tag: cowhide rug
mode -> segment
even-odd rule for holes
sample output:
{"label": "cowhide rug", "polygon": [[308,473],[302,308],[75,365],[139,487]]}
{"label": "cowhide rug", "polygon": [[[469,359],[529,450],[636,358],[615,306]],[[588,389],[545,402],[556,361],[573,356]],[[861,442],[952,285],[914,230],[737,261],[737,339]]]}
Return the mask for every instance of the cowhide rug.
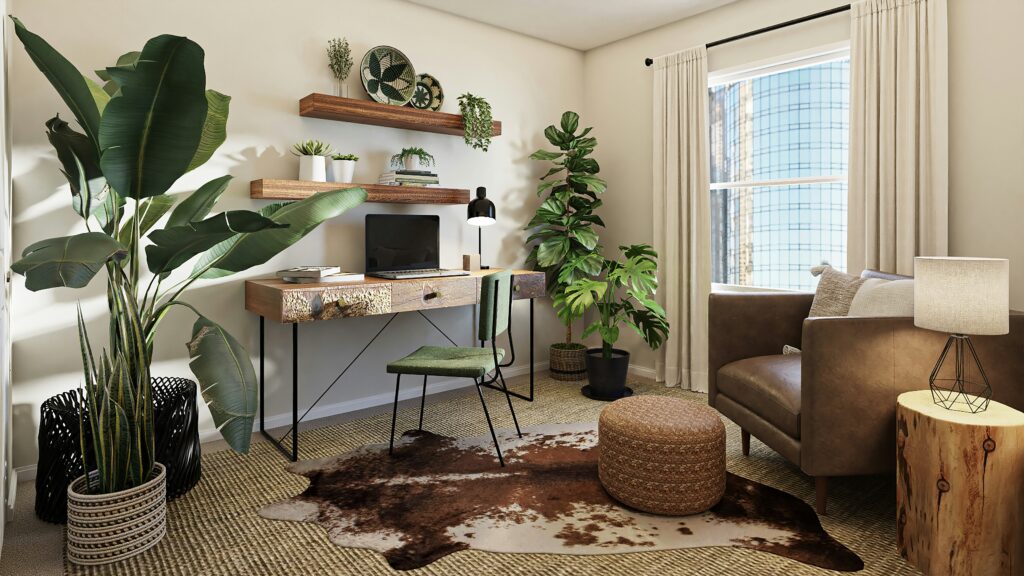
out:
{"label": "cowhide rug", "polygon": [[629,509],[613,501],[600,485],[597,469],[597,434],[592,424],[546,426],[524,430],[522,440],[506,430],[499,437],[508,466],[499,467],[490,436],[459,440],[419,431],[406,432],[389,458],[387,444],[366,446],[341,456],[291,464],[287,470],[310,478],[310,485],[301,495],[263,507],[260,513],[264,518],[318,523],[325,527],[332,542],[340,546],[368,548],[381,552],[393,568],[404,570],[422,567],[450,553],[469,548],[495,552],[552,553],[590,555],[715,546],[735,546],[768,552],[816,566],[839,571],[857,571],[864,567],[860,558],[826,533],[812,509],[799,498],[729,473],[725,498],[708,513],[684,517],[656,516]]}

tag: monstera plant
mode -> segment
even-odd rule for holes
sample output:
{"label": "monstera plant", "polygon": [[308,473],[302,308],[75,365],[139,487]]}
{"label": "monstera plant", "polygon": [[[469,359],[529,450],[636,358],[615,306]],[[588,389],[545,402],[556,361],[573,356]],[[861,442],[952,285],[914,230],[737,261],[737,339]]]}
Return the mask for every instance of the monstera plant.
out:
{"label": "monstera plant", "polygon": [[97,73],[104,86],[83,75],[53,47],[14,18],[16,34],[36,66],[52,84],[77,121],[80,131],[57,116],[46,123],[46,130],[70,186],[72,208],[84,221],[85,232],[31,243],[12,269],[26,278],[26,286],[34,291],[59,287],[82,288],[103,271],[109,310],[108,343],[98,354],[92,345],[80,310],[77,318],[84,372],[83,407],[87,412],[97,469],[87,488],[94,493],[111,493],[144,484],[154,471],[154,430],[150,368],[155,337],[162,322],[173,309],[184,309],[197,317],[187,343],[190,365],[217,427],[233,450],[247,453],[257,401],[257,382],[249,355],[237,339],[182,297],[188,287],[201,279],[225,277],[263,263],[308,234],[322,222],[366,201],[364,189],[326,191],[297,202],[268,205],[259,211],[233,210],[213,214],[214,206],[229,184],[230,176],[215,177],[190,194],[167,194],[179,178],[207,162],[225,139],[230,97],[206,88],[204,53],[199,45],[184,37],[164,35],[150,39],[140,52],[125,54],[115,65]]}

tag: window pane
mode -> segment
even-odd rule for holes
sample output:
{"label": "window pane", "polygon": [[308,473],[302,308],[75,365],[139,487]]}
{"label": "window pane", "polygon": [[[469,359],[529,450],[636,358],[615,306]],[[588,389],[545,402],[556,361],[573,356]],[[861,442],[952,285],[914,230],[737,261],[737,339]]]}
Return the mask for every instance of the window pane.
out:
{"label": "window pane", "polygon": [[748,182],[754,187],[712,191],[712,237],[713,278],[715,282],[776,288],[813,289],[816,282],[808,268],[824,261],[845,270],[846,252],[846,181],[782,186],[755,186],[760,181],[797,178],[846,177],[848,169],[849,59],[844,59],[796,68],[710,88],[711,183]]}

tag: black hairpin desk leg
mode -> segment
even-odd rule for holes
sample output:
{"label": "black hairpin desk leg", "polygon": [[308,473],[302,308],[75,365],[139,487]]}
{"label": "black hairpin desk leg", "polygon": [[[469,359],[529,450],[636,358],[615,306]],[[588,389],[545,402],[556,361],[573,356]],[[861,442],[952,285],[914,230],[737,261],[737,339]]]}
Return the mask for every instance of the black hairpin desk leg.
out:
{"label": "black hairpin desk leg", "polygon": [[260,320],[260,373],[259,377],[260,399],[260,432],[273,446],[292,462],[297,461],[298,449],[298,323],[292,323],[292,422],[291,433],[292,439],[291,453],[282,445],[281,441],[270,435],[265,428],[264,392],[265,386],[265,348],[264,344],[265,334],[265,319],[261,315]]}

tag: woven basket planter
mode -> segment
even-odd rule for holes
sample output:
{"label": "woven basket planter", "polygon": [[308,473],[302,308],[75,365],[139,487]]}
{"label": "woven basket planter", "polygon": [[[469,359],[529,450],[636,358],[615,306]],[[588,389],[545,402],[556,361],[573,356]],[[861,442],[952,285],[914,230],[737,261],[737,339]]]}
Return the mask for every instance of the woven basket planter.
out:
{"label": "woven basket planter", "polygon": [[135,488],[107,494],[90,494],[86,492],[86,480],[84,475],[74,480],[68,488],[67,555],[70,562],[82,565],[107,564],[136,555],[154,546],[166,534],[166,470],[162,464],[157,463],[149,481]]}
{"label": "woven basket planter", "polygon": [[572,348],[565,348],[566,344],[555,344],[550,347],[549,354],[549,369],[550,375],[553,379],[563,381],[580,381],[587,379],[586,358],[586,347],[581,344],[571,344]]}

